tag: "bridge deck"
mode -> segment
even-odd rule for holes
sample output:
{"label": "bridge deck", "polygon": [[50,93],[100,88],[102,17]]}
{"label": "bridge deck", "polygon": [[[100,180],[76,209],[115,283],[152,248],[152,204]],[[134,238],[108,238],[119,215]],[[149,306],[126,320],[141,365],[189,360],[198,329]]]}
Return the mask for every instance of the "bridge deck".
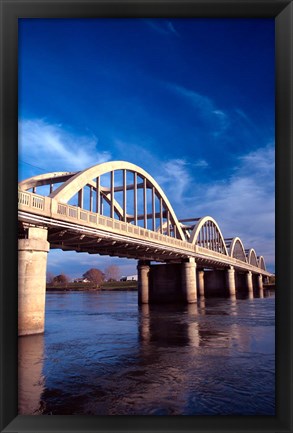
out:
{"label": "bridge deck", "polygon": [[164,262],[169,261],[179,261],[185,258],[194,257],[200,266],[210,268],[223,268],[231,266],[240,271],[250,271],[267,276],[272,275],[264,269],[213,250],[185,241],[122,221],[91,212],[76,206],[60,203],[54,199],[28,192],[19,191],[19,221],[22,225],[41,225],[48,228],[48,238],[51,248],[60,248],[64,250],[73,250],[79,252],[87,252],[91,254],[98,254]]}

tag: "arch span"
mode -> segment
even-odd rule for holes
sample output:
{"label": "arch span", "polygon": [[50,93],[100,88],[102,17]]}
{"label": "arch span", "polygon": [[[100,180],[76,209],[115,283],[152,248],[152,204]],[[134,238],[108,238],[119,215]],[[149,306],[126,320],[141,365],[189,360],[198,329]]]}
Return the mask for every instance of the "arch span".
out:
{"label": "arch span", "polygon": [[[180,239],[186,240],[180,224],[170,203],[167,197],[161,188],[151,175],[141,168],[131,163],[123,161],[113,161],[96,165],[77,173],[68,179],[48,196],[62,203],[67,203],[71,198],[77,194],[83,197],[83,188],[87,186],[92,187],[98,197],[97,202],[98,203],[101,197],[106,199],[110,205],[110,216],[113,217],[116,212],[122,220],[132,222],[136,225],[139,220],[143,220],[145,228],[147,225],[147,220],[151,220],[152,230],[156,230],[156,220],[160,221],[159,225],[162,227],[165,221],[167,224],[167,234],[171,236],[171,225],[173,228],[173,236]],[[132,207],[134,209],[132,214],[127,213],[126,196],[129,190],[133,190],[134,194]],[[138,189],[143,189],[143,211],[139,214],[137,210],[138,201],[137,194]],[[101,175],[110,174],[110,187],[101,186]],[[115,175],[117,171],[122,171],[123,175],[123,180],[122,185],[115,185]],[[115,205],[115,193],[123,193],[123,204],[119,206]],[[151,194],[151,212],[147,213],[147,196]],[[133,173],[133,184],[127,183],[127,173]],[[97,211],[99,214],[101,210],[97,203]],[[158,212],[156,212],[155,205],[157,201]]]}
{"label": "arch span", "polygon": [[22,190],[27,191],[32,188],[36,188],[40,186],[48,185],[52,185],[58,183],[64,182],[74,176],[78,172],[50,172],[52,173],[47,173],[31,177],[19,182],[19,188]]}
{"label": "arch span", "polygon": [[194,227],[191,233],[189,241],[190,242],[209,249],[215,251],[220,252],[228,256],[228,254],[224,239],[220,229],[217,223],[213,218],[209,216],[204,217],[200,218]]}
{"label": "arch span", "polygon": [[252,248],[250,249],[249,250],[247,256],[247,262],[252,265],[258,267],[258,262],[256,253],[254,249]]}
{"label": "arch span", "polygon": [[230,256],[242,261],[247,262],[245,251],[243,244],[240,238],[238,237],[234,237],[236,238],[233,238],[229,248],[229,254]]}
{"label": "arch span", "polygon": [[261,269],[266,270],[266,268],[265,261],[263,256],[260,256],[258,261],[258,265]]}

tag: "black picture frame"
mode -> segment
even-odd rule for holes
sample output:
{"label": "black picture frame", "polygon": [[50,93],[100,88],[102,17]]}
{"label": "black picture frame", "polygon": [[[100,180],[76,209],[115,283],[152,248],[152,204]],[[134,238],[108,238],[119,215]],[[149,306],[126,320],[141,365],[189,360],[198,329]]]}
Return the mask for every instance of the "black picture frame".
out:
{"label": "black picture frame", "polygon": [[[1,330],[1,361],[0,428],[1,432],[144,432],[247,432],[293,432],[292,413],[292,277],[292,170],[293,69],[293,1],[271,0],[211,0],[191,1],[169,0],[146,1],[52,0],[47,1],[33,0],[1,0],[1,136],[0,159],[1,168],[0,199],[0,224]],[[18,382],[17,377],[17,194],[18,86],[18,63],[17,54],[18,32],[18,18],[33,18],[128,17],[248,17],[271,17],[275,19],[276,35],[276,324],[276,416],[247,416],[243,417],[229,416],[91,416],[19,416],[17,405]]]}

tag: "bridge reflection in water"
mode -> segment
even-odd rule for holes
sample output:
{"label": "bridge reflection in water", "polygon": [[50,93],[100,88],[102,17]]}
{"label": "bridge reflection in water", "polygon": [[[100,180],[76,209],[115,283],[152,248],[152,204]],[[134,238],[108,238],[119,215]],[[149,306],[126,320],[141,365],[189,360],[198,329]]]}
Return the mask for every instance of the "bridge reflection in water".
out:
{"label": "bridge reflection in water", "polygon": [[143,305],[137,308],[135,292],[70,293],[47,294],[46,334],[20,338],[19,363],[19,414],[31,414],[150,415],[188,415],[213,414],[274,415],[274,297],[249,299],[203,299],[185,306],[163,305]]}
{"label": "bridge reflection in water", "polygon": [[47,254],[50,248],[138,259],[138,304],[167,303],[196,303],[197,296],[216,295],[235,295],[237,289],[242,289],[251,294],[256,287],[261,293],[263,289],[263,278],[267,279],[271,274],[267,271],[263,256],[257,256],[253,248],[245,249],[240,237],[224,238],[217,222],[209,216],[178,219],[168,199],[156,181],[140,167],[124,161],[115,161],[96,165],[80,172],[74,173],[63,172],[44,174],[19,182],[19,336],[44,332],[45,291]]}

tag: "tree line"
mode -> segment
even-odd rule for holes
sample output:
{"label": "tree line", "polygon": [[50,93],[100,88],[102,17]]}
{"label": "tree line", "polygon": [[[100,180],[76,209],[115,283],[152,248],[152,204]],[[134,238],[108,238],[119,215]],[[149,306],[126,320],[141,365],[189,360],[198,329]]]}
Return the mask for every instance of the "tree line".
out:
{"label": "tree line", "polygon": [[[120,277],[120,270],[118,266],[114,265],[111,265],[106,268],[104,272],[96,268],[92,268],[86,271],[82,276],[85,279],[94,284],[98,286],[102,284],[103,282],[108,281],[118,281]],[[69,276],[63,273],[55,276],[49,272],[47,274],[47,284],[57,285],[60,284],[66,284],[70,282]]]}

